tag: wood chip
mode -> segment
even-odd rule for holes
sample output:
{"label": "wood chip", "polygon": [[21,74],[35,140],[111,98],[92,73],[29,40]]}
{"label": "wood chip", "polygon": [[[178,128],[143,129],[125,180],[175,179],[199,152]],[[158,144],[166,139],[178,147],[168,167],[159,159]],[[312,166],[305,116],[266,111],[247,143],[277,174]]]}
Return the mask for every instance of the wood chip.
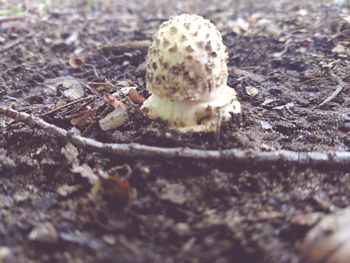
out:
{"label": "wood chip", "polygon": [[128,95],[133,102],[138,104],[142,104],[145,100],[145,98],[138,93],[136,89],[132,88],[128,91]]}

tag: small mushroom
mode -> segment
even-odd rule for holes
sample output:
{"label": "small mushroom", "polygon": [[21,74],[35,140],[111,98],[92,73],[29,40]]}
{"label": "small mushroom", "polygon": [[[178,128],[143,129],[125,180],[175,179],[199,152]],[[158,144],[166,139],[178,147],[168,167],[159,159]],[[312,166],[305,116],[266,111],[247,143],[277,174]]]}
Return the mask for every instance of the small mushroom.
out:
{"label": "small mushroom", "polygon": [[317,263],[315,262],[332,263],[346,263],[350,262],[350,209],[348,208],[327,216],[325,217],[308,232],[305,238],[302,248],[302,252],[305,262],[310,262]]}
{"label": "small mushroom", "polygon": [[211,22],[198,15],[183,14],[172,18],[162,24],[155,34],[147,56],[147,88],[152,94],[143,104],[142,108],[151,119],[160,119],[166,121],[170,127],[182,132],[215,131],[220,121],[230,119],[232,114],[240,114],[241,108],[234,89],[227,86],[228,73],[227,66],[228,56],[220,33]]}

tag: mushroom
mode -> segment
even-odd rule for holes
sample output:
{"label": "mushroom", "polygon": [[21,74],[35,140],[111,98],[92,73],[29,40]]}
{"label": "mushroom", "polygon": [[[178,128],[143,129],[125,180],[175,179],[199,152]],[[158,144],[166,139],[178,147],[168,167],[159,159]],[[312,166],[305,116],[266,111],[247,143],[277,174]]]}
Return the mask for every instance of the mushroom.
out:
{"label": "mushroom", "polygon": [[230,119],[233,114],[240,114],[241,108],[234,89],[227,86],[228,72],[227,68],[228,56],[220,33],[211,22],[198,15],[183,14],[174,17],[163,23],[153,37],[152,43],[148,50],[147,61],[147,72],[146,76],[147,88],[152,94],[143,104],[142,108],[151,119],[160,119],[167,122],[170,127],[182,132],[215,131],[221,121]]}

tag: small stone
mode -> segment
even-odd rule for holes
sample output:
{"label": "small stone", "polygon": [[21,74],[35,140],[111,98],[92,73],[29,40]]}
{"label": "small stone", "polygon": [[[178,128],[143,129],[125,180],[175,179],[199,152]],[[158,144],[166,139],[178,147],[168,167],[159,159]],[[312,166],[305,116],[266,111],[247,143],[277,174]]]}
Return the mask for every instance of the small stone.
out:
{"label": "small stone", "polygon": [[20,203],[25,201],[31,199],[31,193],[29,191],[25,190],[18,190],[13,196],[13,201],[14,199],[15,203]]}
{"label": "small stone", "polygon": [[78,187],[76,186],[72,186],[65,184],[60,186],[57,189],[58,194],[63,197],[67,197],[68,196],[76,191],[77,191]]}
{"label": "small stone", "polygon": [[259,91],[257,88],[251,86],[247,86],[246,88],[246,92],[248,95],[253,97],[257,95]]}
{"label": "small stone", "polygon": [[183,223],[181,222],[176,224],[176,229],[177,233],[181,236],[189,235],[190,233],[190,227],[187,223]]}
{"label": "small stone", "polygon": [[51,223],[47,222],[45,222],[40,225],[36,226],[29,234],[28,236],[29,240],[40,243],[47,243],[52,244],[57,243],[59,237],[57,232],[55,228]]}
{"label": "small stone", "polygon": [[1,246],[0,247],[0,263],[6,262],[13,256],[13,252],[12,251],[9,247]]}
{"label": "small stone", "polygon": [[116,244],[116,238],[114,236],[110,235],[104,235],[102,238],[107,244],[112,246]]}
{"label": "small stone", "polygon": [[100,120],[99,119],[99,124],[100,128],[104,131],[115,129],[127,123],[128,121],[128,115],[125,109],[119,108],[113,111]]}
{"label": "small stone", "polygon": [[186,190],[184,186],[180,184],[167,184],[164,188],[161,194],[161,198],[164,200],[167,200],[173,203],[180,205],[185,203],[187,199],[186,196]]}
{"label": "small stone", "polygon": [[267,130],[272,130],[273,128],[271,124],[265,121],[261,121],[261,125],[262,129]]}
{"label": "small stone", "polygon": [[79,85],[74,85],[70,88],[66,90],[63,92],[64,96],[70,99],[74,99],[72,100],[78,99],[84,96],[84,91],[83,87],[78,84]]}

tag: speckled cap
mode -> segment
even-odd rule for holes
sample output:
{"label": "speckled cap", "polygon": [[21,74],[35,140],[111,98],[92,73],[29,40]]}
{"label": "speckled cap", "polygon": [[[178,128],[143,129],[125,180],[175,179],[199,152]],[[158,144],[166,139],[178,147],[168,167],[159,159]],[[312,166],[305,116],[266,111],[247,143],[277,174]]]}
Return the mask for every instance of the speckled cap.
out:
{"label": "speckled cap", "polygon": [[215,92],[220,88],[226,86],[228,77],[227,66],[228,56],[220,33],[210,21],[198,15],[183,14],[178,16],[172,17],[170,20],[163,23],[155,34],[147,56],[147,87],[151,93],[174,100],[202,100],[210,99]]}

